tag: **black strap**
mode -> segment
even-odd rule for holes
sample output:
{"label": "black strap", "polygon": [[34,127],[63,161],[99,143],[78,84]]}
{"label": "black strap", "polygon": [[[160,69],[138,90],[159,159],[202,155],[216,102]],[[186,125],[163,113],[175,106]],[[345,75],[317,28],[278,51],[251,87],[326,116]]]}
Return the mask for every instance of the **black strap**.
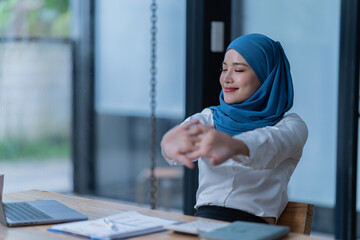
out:
{"label": "black strap", "polygon": [[231,208],[216,206],[201,206],[201,208],[200,206],[195,214],[196,217],[200,217],[218,220],[230,222],[239,221],[244,221],[253,222],[264,223],[268,223],[263,219],[250,213],[240,210]]}

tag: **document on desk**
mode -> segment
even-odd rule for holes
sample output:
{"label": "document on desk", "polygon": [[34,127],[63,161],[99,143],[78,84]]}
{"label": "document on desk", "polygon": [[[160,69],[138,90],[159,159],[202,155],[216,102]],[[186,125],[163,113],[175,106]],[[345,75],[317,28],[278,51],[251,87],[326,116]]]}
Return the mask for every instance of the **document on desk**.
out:
{"label": "document on desk", "polygon": [[71,223],[60,224],[54,225],[48,229],[50,231],[64,233],[68,233],[87,237],[91,239],[123,239],[143,235],[167,230],[162,227],[166,225],[177,223],[177,221],[144,215],[134,211],[127,211],[122,213],[95,220],[91,220]]}

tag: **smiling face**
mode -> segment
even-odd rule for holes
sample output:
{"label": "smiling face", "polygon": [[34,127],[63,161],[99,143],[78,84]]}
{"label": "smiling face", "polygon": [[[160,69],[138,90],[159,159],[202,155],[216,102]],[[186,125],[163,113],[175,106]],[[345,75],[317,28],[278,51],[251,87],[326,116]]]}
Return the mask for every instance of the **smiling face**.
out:
{"label": "smiling face", "polygon": [[249,98],[260,88],[261,84],[257,76],[253,70],[243,57],[239,53],[233,49],[229,49],[226,53],[222,66],[222,71],[220,77],[220,84],[221,84],[224,96],[224,101],[228,104],[234,104],[243,102]]}

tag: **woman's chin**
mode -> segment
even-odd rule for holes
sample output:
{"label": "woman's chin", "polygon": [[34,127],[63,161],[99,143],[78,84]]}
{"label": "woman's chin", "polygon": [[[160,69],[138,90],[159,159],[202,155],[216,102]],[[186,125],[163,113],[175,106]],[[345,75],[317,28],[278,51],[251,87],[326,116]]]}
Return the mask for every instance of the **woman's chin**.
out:
{"label": "woman's chin", "polygon": [[232,99],[224,99],[224,102],[228,104],[234,104],[237,102]]}
{"label": "woman's chin", "polygon": [[226,104],[238,104],[243,102],[244,100],[235,99],[231,98],[226,98],[225,96],[224,101]]}

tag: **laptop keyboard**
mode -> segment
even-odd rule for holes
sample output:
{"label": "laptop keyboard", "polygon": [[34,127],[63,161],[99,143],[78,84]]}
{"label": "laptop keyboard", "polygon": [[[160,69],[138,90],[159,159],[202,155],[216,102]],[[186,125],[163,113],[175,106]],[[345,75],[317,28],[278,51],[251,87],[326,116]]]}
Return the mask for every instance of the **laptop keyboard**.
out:
{"label": "laptop keyboard", "polygon": [[13,221],[44,220],[53,218],[44,213],[36,208],[25,202],[13,202],[11,203],[4,203],[5,213],[6,213],[6,217]]}

